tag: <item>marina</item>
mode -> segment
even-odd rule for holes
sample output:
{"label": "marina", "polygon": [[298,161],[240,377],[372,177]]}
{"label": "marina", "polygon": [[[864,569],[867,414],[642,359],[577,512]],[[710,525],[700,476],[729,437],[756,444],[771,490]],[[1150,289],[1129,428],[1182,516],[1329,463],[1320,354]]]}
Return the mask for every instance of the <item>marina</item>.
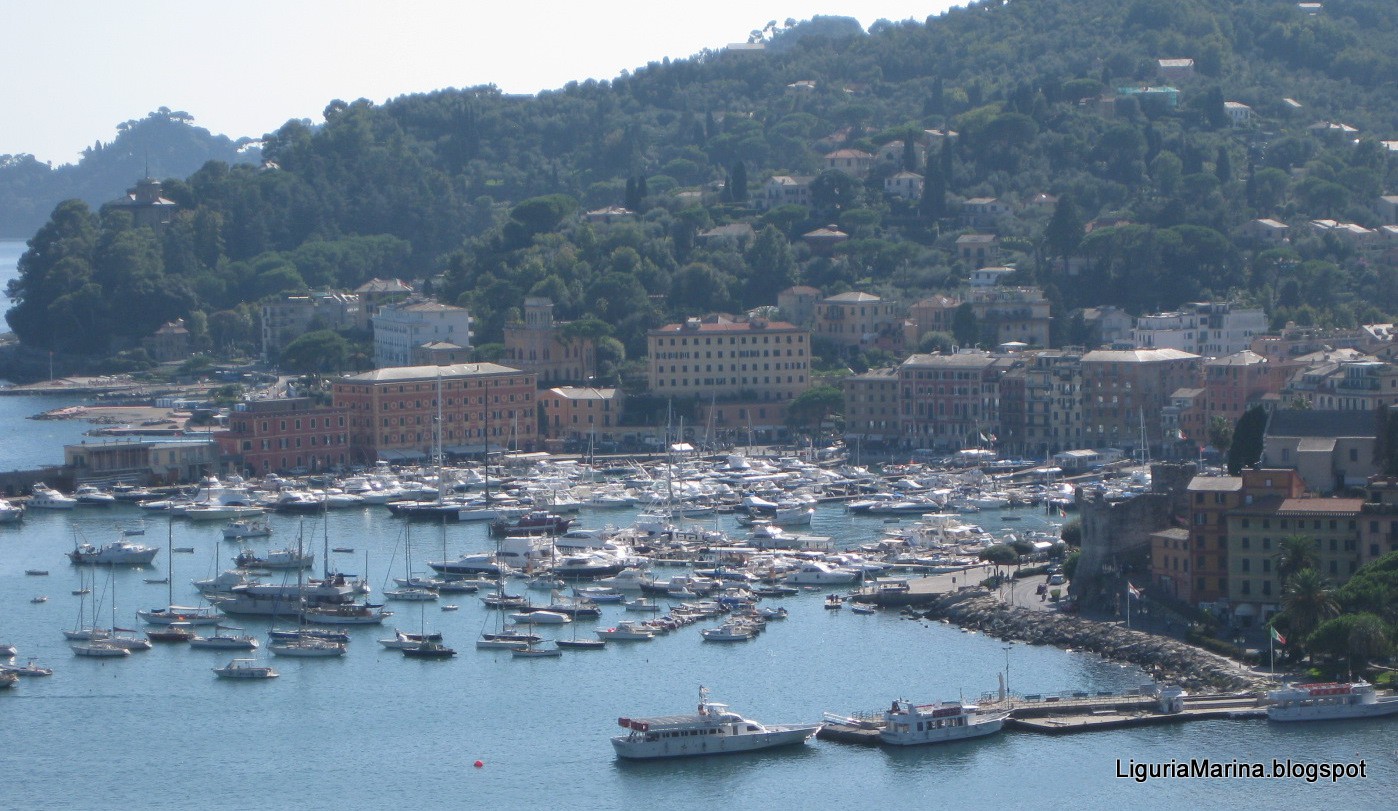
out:
{"label": "marina", "polygon": [[[872,615],[822,610],[826,598],[860,590],[859,582],[774,586],[758,608],[786,615],[779,629],[730,644],[707,643],[700,630],[724,627],[731,612],[678,632],[650,625],[659,615],[689,622],[680,604],[718,603],[725,587],[700,595],[722,567],[667,550],[656,557],[683,563],[681,567],[652,566],[658,612],[628,612],[621,603],[598,603],[599,615],[535,629],[422,664],[378,643],[385,629],[351,624],[336,629],[350,640],[341,656],[277,658],[279,677],[265,689],[239,692],[236,705],[222,694],[231,679],[209,677],[227,659],[186,645],[162,646],[135,656],[94,643],[92,657],[75,658],[57,631],[72,618],[79,596],[39,605],[5,599],[0,638],[56,671],[50,679],[28,679],[5,692],[14,721],[52,730],[60,723],[130,727],[139,740],[182,746],[209,745],[179,717],[216,708],[229,721],[267,729],[266,752],[228,751],[239,762],[266,769],[287,758],[300,758],[370,801],[390,801],[372,774],[384,772],[377,756],[349,754],[334,760],[308,755],[348,712],[372,730],[377,746],[418,750],[423,739],[442,745],[407,765],[407,776],[420,781],[480,758],[485,768],[462,775],[458,786],[504,806],[530,791],[563,785],[546,762],[584,773],[577,801],[604,806],[656,789],[662,775],[645,762],[615,761],[603,731],[621,713],[660,717],[673,710],[677,685],[703,683],[757,718],[819,723],[822,710],[887,705],[892,697],[979,696],[1005,668],[1003,642],[902,613],[893,605],[929,596],[913,568],[894,575],[907,585],[868,589],[847,606],[890,604]],[[831,798],[808,787],[826,774],[864,776],[915,770],[881,793],[890,802],[911,800],[957,771],[951,798],[974,804],[972,790],[1032,803],[1036,776],[1009,787],[991,776],[1015,760],[1056,763],[1071,754],[1029,731],[1094,730],[1084,740],[1105,759],[1123,746],[1145,753],[1188,745],[1237,757],[1236,749],[1222,748],[1219,725],[1240,725],[1232,735],[1262,754],[1285,744],[1290,752],[1323,751],[1323,738],[1305,733],[1281,743],[1273,726],[1243,715],[1248,708],[1210,708],[1207,722],[1142,726],[1149,710],[1088,708],[1075,715],[1009,718],[1003,733],[928,747],[843,747],[826,741],[738,757],[737,786],[755,802],[785,804],[804,796],[812,807],[829,807]],[[230,564],[219,524],[146,516],[135,506],[36,512],[4,531],[5,555],[0,561],[0,594],[21,594],[26,569],[43,569],[58,579],[50,593],[85,589],[80,567],[54,567],[72,547],[73,528],[94,539],[109,537],[112,521],[145,523],[157,543],[191,548],[167,585],[186,609],[205,605],[189,581],[211,579]],[[374,504],[311,515],[272,513],[267,519],[279,546],[303,534],[325,545],[351,542],[360,554],[327,561],[347,579],[336,595],[363,579],[374,586],[366,601],[380,602],[379,585],[404,574],[400,519]],[[1129,693],[1150,680],[1139,670],[1086,654],[1020,644],[1009,653],[1021,690]],[[128,756],[58,731],[29,753],[10,753],[7,764],[73,754],[106,763],[74,781],[41,767],[20,776],[20,783],[58,798],[54,805],[81,805],[80,793],[135,765]],[[817,505],[807,532],[847,551],[910,530],[919,520],[851,514],[836,500]],[[545,745],[522,729],[466,730],[430,705],[448,692],[463,705],[522,714],[543,703],[563,737]],[[90,599],[105,600],[109,570],[129,625],[151,599],[133,603],[145,580],[168,576],[164,554],[145,567],[103,567]],[[502,613],[474,599],[438,616],[432,630],[458,642],[493,633]],[[1029,506],[967,515],[988,533],[1053,531],[1042,509]],[[445,528],[448,558],[482,555],[513,539],[493,539],[484,522],[453,522]],[[664,773],[665,785],[699,792],[714,776],[705,759],[684,758]],[[235,631],[208,632],[269,642],[269,630],[296,619],[267,612],[241,614]],[[641,508],[581,508],[573,524],[594,529],[644,520]],[[747,537],[735,514],[723,513],[683,522],[686,533]],[[183,794],[145,786],[130,802],[150,808],[183,808]],[[423,530],[412,539],[414,562],[442,559],[442,533]],[[170,709],[114,695],[140,684],[154,686]],[[509,576],[505,590],[546,606],[550,597]],[[572,701],[574,684],[607,684],[605,700]],[[1384,729],[1380,720],[1345,728],[1358,747]],[[268,570],[258,576],[278,594],[297,573]],[[287,786],[276,781],[251,787],[251,798],[269,801]],[[770,680],[798,675],[801,690],[770,690]],[[604,579],[568,584],[571,589],[614,589]],[[567,641],[616,639],[585,653]],[[64,707],[68,698],[84,698],[84,722]],[[319,556],[307,577],[323,578],[326,561]],[[271,543],[264,539],[245,542],[263,555]],[[614,590],[634,602],[643,592],[619,587]],[[519,647],[550,652],[541,656],[516,656]],[[1102,767],[1102,790],[1111,791],[1108,766]],[[337,807],[314,799],[306,807]]]}

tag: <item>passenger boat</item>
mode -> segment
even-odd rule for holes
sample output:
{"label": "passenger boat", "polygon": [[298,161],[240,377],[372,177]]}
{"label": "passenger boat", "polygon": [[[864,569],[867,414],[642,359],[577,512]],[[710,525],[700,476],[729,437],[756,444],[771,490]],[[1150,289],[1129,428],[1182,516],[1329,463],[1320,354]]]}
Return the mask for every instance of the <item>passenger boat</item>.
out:
{"label": "passenger boat", "polygon": [[257,660],[248,658],[239,659],[235,658],[223,667],[212,669],[219,678],[245,680],[268,679],[275,678],[279,675],[272,667],[257,664]]}
{"label": "passenger boat", "polygon": [[767,725],[748,719],[728,710],[726,705],[709,701],[707,690],[701,686],[699,704],[696,714],[647,718],[619,718],[617,723],[629,733],[610,738],[618,757],[630,759],[650,759],[757,751],[781,746],[802,744],[816,734],[822,724],[799,724]]}
{"label": "passenger boat", "polygon": [[271,528],[265,516],[242,518],[231,521],[222,528],[222,537],[226,540],[239,540],[258,537],[268,537],[271,533]]}
{"label": "passenger boat", "polygon": [[1315,683],[1292,685],[1267,692],[1270,704],[1267,708],[1268,719],[1274,721],[1318,721],[1381,717],[1398,713],[1398,696],[1379,697],[1373,685],[1364,680],[1348,683]]}
{"label": "passenger boat", "polygon": [[495,520],[490,523],[489,530],[492,537],[512,537],[534,535],[560,535],[567,532],[572,523],[572,518],[558,515],[544,510],[534,510],[514,520]]}
{"label": "passenger boat", "polygon": [[917,705],[901,700],[895,700],[889,710],[884,713],[885,724],[879,733],[880,742],[892,745],[911,745],[939,743],[983,736],[1000,731],[1009,713],[1005,711],[983,712],[974,705],[951,702]]}

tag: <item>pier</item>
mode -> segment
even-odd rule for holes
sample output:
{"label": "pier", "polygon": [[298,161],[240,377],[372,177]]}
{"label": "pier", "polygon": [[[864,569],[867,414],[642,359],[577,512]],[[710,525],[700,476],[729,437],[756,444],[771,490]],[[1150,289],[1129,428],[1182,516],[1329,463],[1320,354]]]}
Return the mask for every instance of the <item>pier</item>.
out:
{"label": "pier", "polygon": [[[1002,701],[992,695],[977,705],[984,711],[1009,710],[1010,716],[1005,722],[1005,730],[1053,735],[1093,732],[1190,721],[1267,717],[1263,699],[1249,694],[1217,694],[1183,697],[1182,706],[1177,704],[1172,711],[1162,711],[1162,701],[1153,691],[1144,688],[1140,693],[1100,694],[1073,693],[1051,696],[1010,697]],[[881,713],[860,713],[848,718],[830,716],[818,734],[819,739],[833,742],[872,746],[880,743],[879,732],[882,726]]]}

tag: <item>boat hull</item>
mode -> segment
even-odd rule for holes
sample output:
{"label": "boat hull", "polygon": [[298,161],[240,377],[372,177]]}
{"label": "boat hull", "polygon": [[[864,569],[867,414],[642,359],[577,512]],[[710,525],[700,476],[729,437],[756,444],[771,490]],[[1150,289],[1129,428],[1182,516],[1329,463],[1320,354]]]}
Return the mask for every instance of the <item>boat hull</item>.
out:
{"label": "boat hull", "polygon": [[611,741],[617,756],[626,759],[640,760],[743,753],[802,744],[816,734],[821,725],[800,725],[768,726],[765,732],[733,736],[719,735],[707,735],[666,738],[650,741],[624,736],[612,737]]}
{"label": "boat hull", "polygon": [[1289,722],[1351,720],[1391,716],[1398,713],[1398,696],[1370,704],[1359,703],[1347,705],[1328,705],[1281,707],[1268,707],[1268,721]]}

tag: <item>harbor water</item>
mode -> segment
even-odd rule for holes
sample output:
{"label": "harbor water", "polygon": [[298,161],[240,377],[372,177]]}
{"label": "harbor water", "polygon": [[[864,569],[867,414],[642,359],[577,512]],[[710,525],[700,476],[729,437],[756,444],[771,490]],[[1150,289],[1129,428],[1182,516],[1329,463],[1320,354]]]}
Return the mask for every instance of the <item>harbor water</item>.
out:
{"label": "harbor water", "polygon": [[[975,741],[901,750],[823,743],[754,755],[633,763],[615,760],[607,737],[617,733],[616,718],[691,712],[701,684],[741,713],[768,722],[816,721],[824,711],[878,710],[898,697],[918,701],[980,697],[1008,668],[1011,688],[1020,693],[1133,689],[1145,680],[1142,672],[1081,653],[1006,643],[939,623],[823,609],[822,591],[805,592],[781,601],[791,615],[748,643],[704,643],[694,625],[644,643],[618,644],[546,660],[518,660],[505,651],[477,651],[472,642],[497,621],[475,595],[452,596],[461,609],[444,613],[437,604],[389,603],[397,613],[381,627],[353,628],[349,653],[340,660],[295,660],[259,655],[282,673],[269,682],[227,682],[212,675],[230,654],[163,645],[116,661],[75,658],[60,633],[78,623],[80,571],[63,557],[77,539],[103,544],[142,524],[145,544],[193,548],[193,554],[161,555],[146,569],[97,570],[98,622],[108,623],[114,597],[118,626],[139,627],[134,610],[166,605],[168,586],[144,581],[171,576],[177,604],[198,599],[189,581],[212,575],[239,547],[221,539],[219,525],[168,519],[121,506],[59,513],[32,510],[20,527],[0,528],[0,639],[56,671],[0,693],[0,714],[12,740],[0,755],[9,798],[29,808],[183,809],[225,800],[244,807],[334,809],[396,806],[526,808],[562,801],[579,808],[672,807],[858,808],[933,803],[950,807],[1031,807],[1068,801],[1081,808],[1177,808],[1186,803],[1252,808],[1287,807],[1302,798],[1354,809],[1387,803],[1395,787],[1394,728],[1389,722],[1279,726],[1260,721],[1213,721],[1053,738],[1010,732]],[[302,541],[322,559],[326,547],[353,548],[354,553],[329,553],[336,570],[369,576],[377,595],[391,574],[403,574],[405,543],[411,543],[415,570],[442,556],[443,527],[394,519],[382,506],[331,512],[327,519],[272,516],[274,536],[253,546],[260,551]],[[1119,764],[1204,758],[1222,762],[1366,760],[1368,778],[1331,785],[1292,780],[1163,780],[1140,783],[1116,776]],[[395,628],[440,631],[460,655],[447,661],[413,661],[376,643]],[[889,524],[822,506],[810,531],[851,543],[876,538]],[[448,555],[491,549],[484,525],[454,524],[444,528]],[[990,530],[1044,521],[1035,509],[977,515]],[[581,637],[627,616],[620,606],[607,606],[601,619],[576,624]],[[626,521],[629,512],[583,512],[584,527]],[[267,621],[239,618],[236,624],[266,641]],[[537,630],[540,634],[569,639],[573,626]]]}

